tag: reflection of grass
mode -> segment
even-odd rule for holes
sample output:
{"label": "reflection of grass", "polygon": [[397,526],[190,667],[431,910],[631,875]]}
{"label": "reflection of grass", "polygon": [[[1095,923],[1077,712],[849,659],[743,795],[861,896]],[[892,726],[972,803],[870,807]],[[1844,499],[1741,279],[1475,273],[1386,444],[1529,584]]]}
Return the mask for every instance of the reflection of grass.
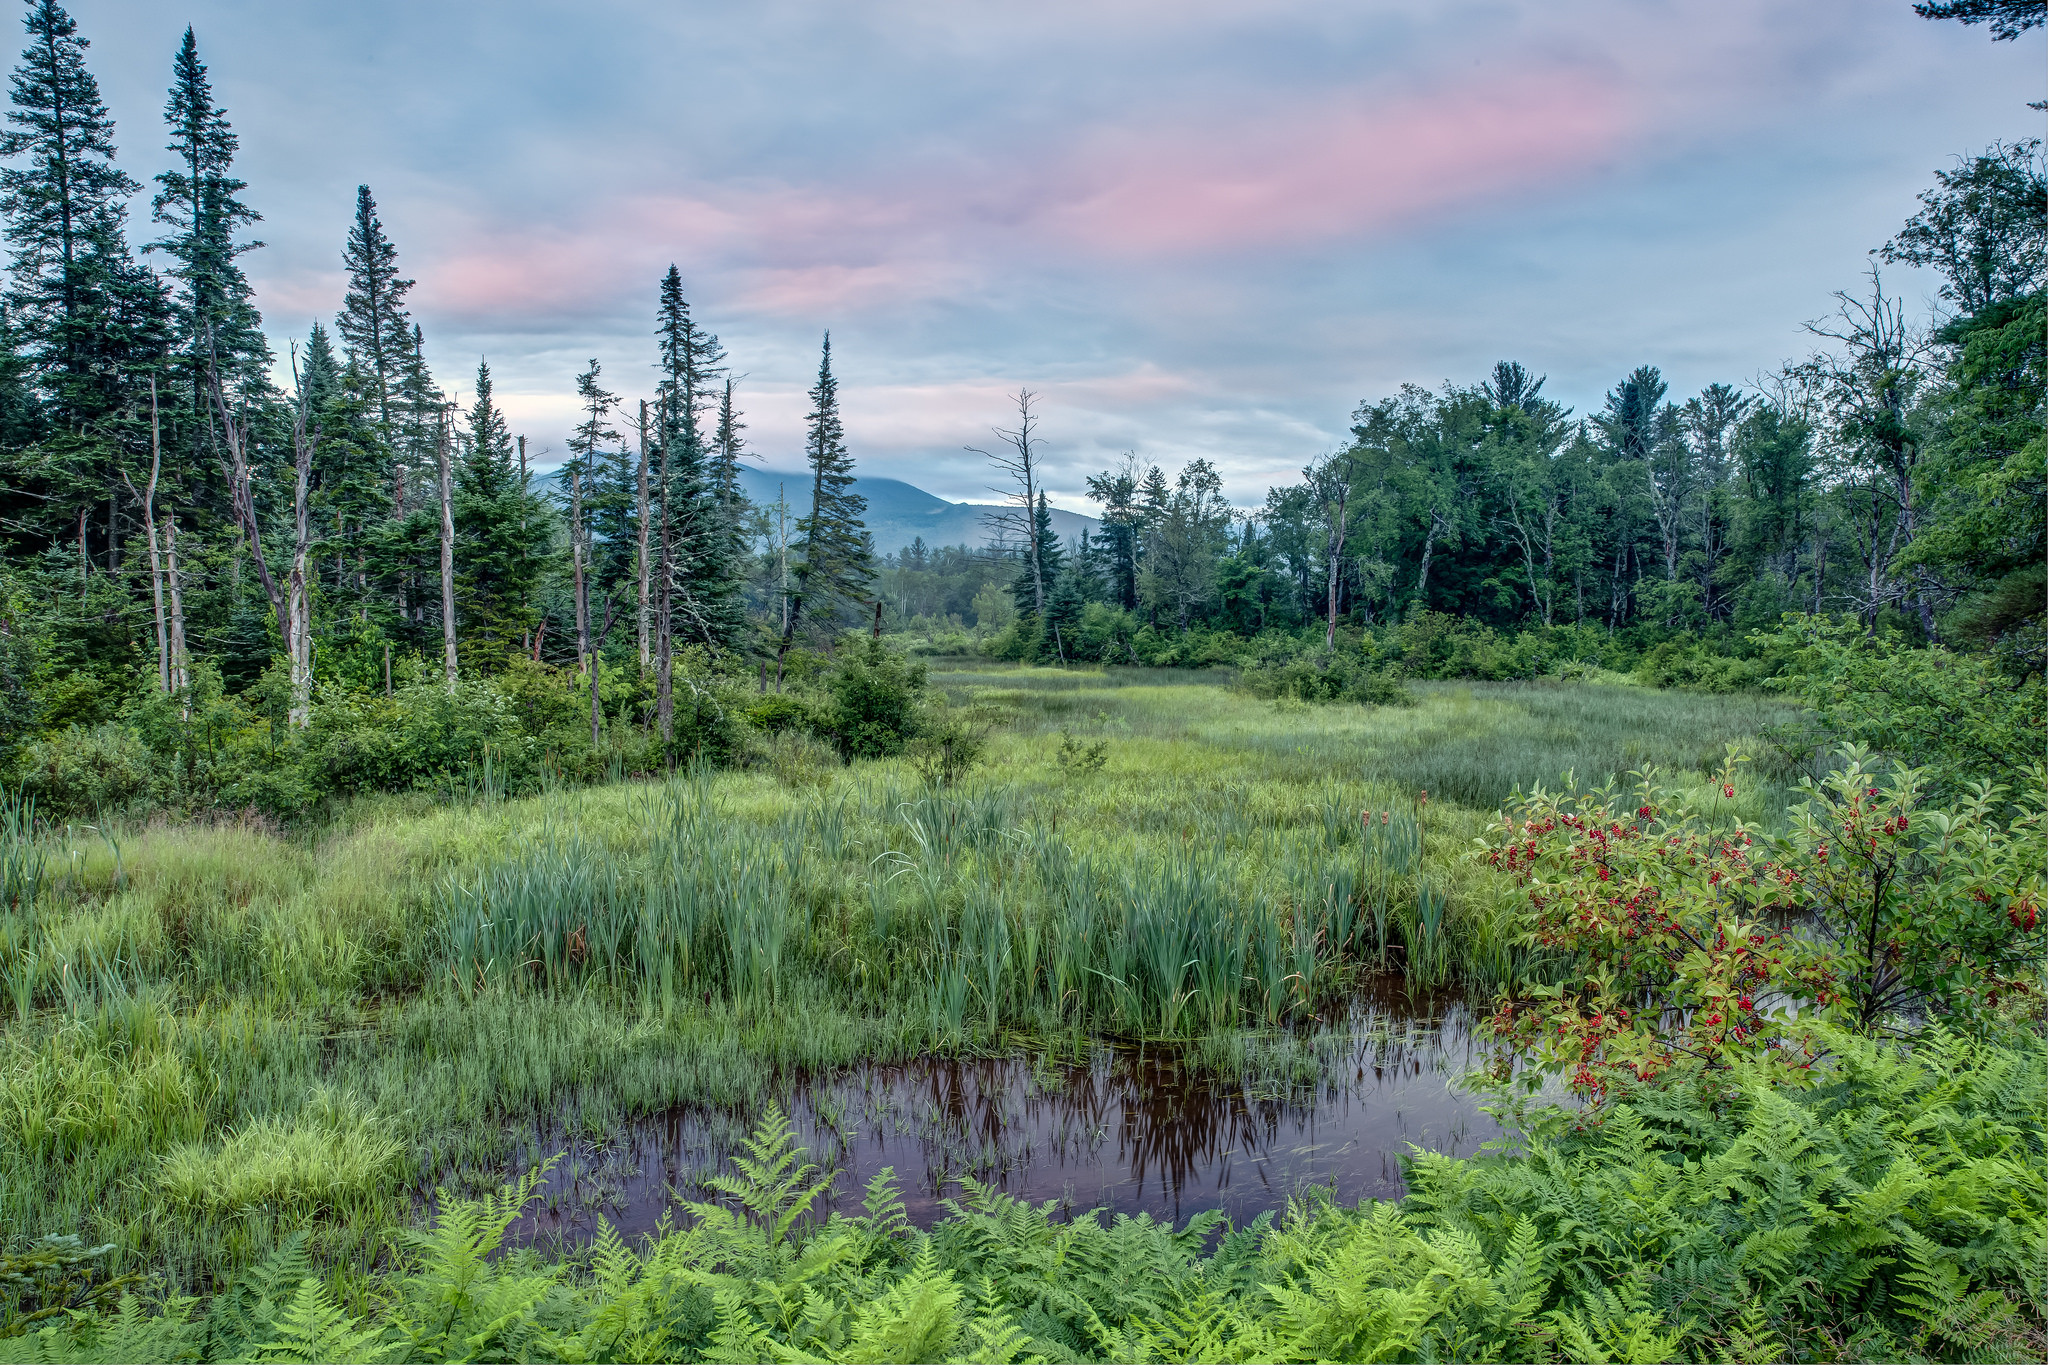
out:
{"label": "reflection of grass", "polygon": [[[1338,1063],[1306,1026],[1343,1017],[1346,995],[1379,960],[1372,919],[1352,893],[1388,886],[1391,940],[1419,931],[1418,879],[1441,894],[1445,958],[1486,984],[1544,968],[1517,945],[1494,874],[1463,856],[1495,801],[1517,781],[1600,775],[1653,759],[1704,785],[1696,765],[1784,712],[1764,701],[1553,685],[1420,685],[1414,708],[1282,707],[1233,694],[1213,676],[982,668],[934,675],[956,698],[1008,716],[982,768],[957,789],[933,792],[896,762],[828,769],[794,788],[766,769],[455,807],[367,801],[315,838],[232,827],[148,828],[109,839],[52,839],[36,918],[7,925],[30,1005],[0,1046],[0,1225],[20,1235],[75,1231],[189,1288],[306,1231],[316,1258],[367,1262],[419,1201],[399,1192],[535,1165],[546,1153],[507,1134],[544,1130],[571,1146],[602,1146],[636,1119],[678,1106],[746,1113],[789,1079],[941,1048],[982,1055],[1020,1047],[1085,1064],[1100,1033],[1206,1038],[1215,1069],[1289,1093]],[[1360,810],[1412,815],[1427,788],[1419,869],[1360,879]],[[1058,763],[1059,731],[1108,743],[1105,769],[1083,774]],[[356,1098],[344,1123],[308,1100],[321,1085]],[[1776,791],[1751,783],[1736,805],[1759,818]],[[618,1175],[590,1172],[589,1197],[609,1198]],[[1230,1041],[1249,1023],[1268,1041]]]}

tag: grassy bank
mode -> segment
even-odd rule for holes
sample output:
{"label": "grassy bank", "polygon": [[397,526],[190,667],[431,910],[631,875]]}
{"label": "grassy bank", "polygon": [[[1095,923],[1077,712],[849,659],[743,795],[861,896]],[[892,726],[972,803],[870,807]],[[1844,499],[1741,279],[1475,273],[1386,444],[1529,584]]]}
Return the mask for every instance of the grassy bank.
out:
{"label": "grassy bank", "polygon": [[[107,1264],[206,1293],[304,1230],[315,1262],[366,1270],[387,1253],[391,1229],[419,1222],[423,1187],[495,1188],[519,1140],[538,1121],[590,1134],[678,1103],[751,1109],[776,1076],[928,1051],[1047,1046],[1097,1033],[1186,1038],[1311,1022],[1368,972],[1496,984],[1546,968],[1515,940],[1503,886],[1465,854],[1495,803],[1519,782],[1616,773],[1649,761],[1694,773],[1785,711],[1761,700],[1562,685],[1427,685],[1413,708],[1303,707],[1247,699],[1207,679],[1019,670],[940,673],[936,680],[991,731],[986,764],[953,789],[933,789],[905,764],[841,765],[818,749],[792,744],[759,769],[459,806],[391,798],[354,806],[332,827],[286,836],[257,825],[56,830],[41,838],[41,896],[8,912],[0,1073],[0,1223],[21,1236],[69,1232],[116,1247]],[[1783,807],[1771,773],[1737,793],[1750,819]]]}

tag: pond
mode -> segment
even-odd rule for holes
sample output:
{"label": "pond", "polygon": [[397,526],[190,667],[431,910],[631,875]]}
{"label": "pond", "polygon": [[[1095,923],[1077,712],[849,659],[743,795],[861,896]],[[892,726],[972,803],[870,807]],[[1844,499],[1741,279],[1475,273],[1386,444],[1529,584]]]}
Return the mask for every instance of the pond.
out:
{"label": "pond", "polygon": [[[924,1226],[945,1216],[967,1177],[1024,1200],[1183,1222],[1195,1213],[1220,1208],[1239,1226],[1315,1184],[1347,1203],[1403,1194],[1400,1157],[1414,1149],[1468,1156],[1500,1131],[1476,1097],[1453,1083],[1485,1059],[1470,1007],[1454,993],[1412,1000],[1395,985],[1359,995],[1346,1014],[1312,1030],[1189,1047],[1096,1042],[1083,1060],[927,1058],[886,1065],[863,1065],[793,1084],[779,1097],[812,1161],[838,1175],[817,1211],[859,1212],[867,1181],[891,1167],[912,1220]],[[724,1166],[756,1116],[683,1108],[647,1118],[599,1141],[535,1133],[529,1151],[563,1154],[539,1203],[513,1232],[542,1243],[587,1241],[601,1215],[630,1240],[654,1229],[682,1200],[711,1198],[699,1181]]]}

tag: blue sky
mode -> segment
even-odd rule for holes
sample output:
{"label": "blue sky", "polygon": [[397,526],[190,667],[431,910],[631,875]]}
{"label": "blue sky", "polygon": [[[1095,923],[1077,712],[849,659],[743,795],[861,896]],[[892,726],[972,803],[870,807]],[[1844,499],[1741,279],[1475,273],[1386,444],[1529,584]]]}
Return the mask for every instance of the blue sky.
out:
{"label": "blue sky", "polygon": [[[986,473],[961,447],[984,444],[1019,384],[1038,390],[1055,500],[1083,511],[1082,479],[1128,449],[1165,466],[1206,455],[1242,504],[1343,439],[1352,407],[1409,383],[1471,382],[1501,357],[1526,362],[1582,413],[1635,364],[1661,365],[1679,397],[1715,380],[1743,382],[1808,348],[1801,322],[1822,315],[1955,156],[2039,130],[2044,35],[1993,45],[1983,29],[1918,20],[1906,0],[1257,0],[647,3],[324,4],[79,0],[71,6],[120,129],[121,163],[144,181],[163,166],[161,111],[175,43],[189,21],[237,133],[265,248],[245,257],[273,337],[300,335],[341,300],[340,248],[358,182],[372,185],[443,385],[464,388],[486,354],[513,427],[558,456],[574,413],[573,377],[590,356],[628,399],[650,390],[653,287],[673,260],[703,321],[726,342],[761,463],[794,468],[820,331],[831,328],[851,448],[861,466],[960,500],[985,498]],[[1931,303],[1931,283],[1900,272],[1890,284]],[[146,196],[131,231],[148,239]]]}

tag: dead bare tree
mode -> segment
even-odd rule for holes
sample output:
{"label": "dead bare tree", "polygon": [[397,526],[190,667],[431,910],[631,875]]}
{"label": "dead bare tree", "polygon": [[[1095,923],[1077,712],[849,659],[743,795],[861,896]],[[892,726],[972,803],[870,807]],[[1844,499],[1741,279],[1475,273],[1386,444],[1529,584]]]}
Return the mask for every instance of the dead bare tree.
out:
{"label": "dead bare tree", "polygon": [[189,656],[186,643],[182,597],[182,586],[177,547],[177,534],[174,513],[167,509],[164,520],[166,567],[166,583],[169,599],[169,671],[171,691],[182,694],[190,685]]}
{"label": "dead bare tree", "polygon": [[165,590],[162,564],[154,515],[154,500],[159,480],[161,457],[159,413],[155,377],[149,379],[151,407],[151,469],[145,489],[138,492],[124,467],[119,468],[121,480],[142,507],[150,561],[151,581],[158,660],[158,679],[160,691],[168,695],[172,690],[170,645],[165,612]]}
{"label": "dead bare tree", "polygon": [[458,664],[454,578],[454,522],[453,518],[449,420],[445,410],[441,417],[437,445],[438,481],[441,517],[440,552],[440,567],[445,678],[448,689],[453,692],[458,682]]}
{"label": "dead bare tree", "polygon": [[993,428],[994,433],[1009,450],[994,452],[970,446],[965,449],[983,457],[1000,473],[1008,476],[1009,484],[991,488],[1010,505],[984,515],[984,521],[1004,539],[1014,531],[1024,542],[1027,568],[1031,578],[1035,610],[1042,619],[1045,607],[1046,591],[1035,517],[1040,493],[1039,453],[1035,443],[1038,422],[1034,407],[1038,396],[1021,387],[1014,399],[1019,414],[1015,429]]}
{"label": "dead bare tree", "polygon": [[651,567],[649,555],[650,503],[648,479],[649,465],[647,438],[648,402],[640,400],[638,420],[637,513],[638,552],[637,573],[637,631],[640,667],[644,677],[651,663],[650,612],[650,589]]}
{"label": "dead bare tree", "polygon": [[231,508],[277,620],[280,634],[286,644],[290,682],[289,724],[302,728],[310,722],[311,654],[310,620],[306,574],[309,539],[308,500],[313,449],[319,439],[317,431],[308,433],[306,393],[293,356],[293,368],[297,391],[292,428],[295,476],[292,556],[285,583],[280,583],[269,563],[263,547],[258,517],[253,500],[253,477],[248,455],[248,432],[230,407],[217,369],[209,360],[207,380],[226,455],[223,467],[229,486]]}

